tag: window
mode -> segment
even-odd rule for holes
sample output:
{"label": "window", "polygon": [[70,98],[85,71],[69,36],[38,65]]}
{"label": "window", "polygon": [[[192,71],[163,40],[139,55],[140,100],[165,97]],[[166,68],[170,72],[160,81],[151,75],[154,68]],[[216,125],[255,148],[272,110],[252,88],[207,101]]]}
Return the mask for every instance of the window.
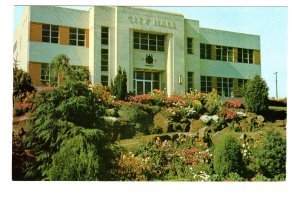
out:
{"label": "window", "polygon": [[222,46],[216,46],[216,59],[218,60],[230,62],[233,62],[233,58],[234,52],[233,54],[233,49],[232,47]]}
{"label": "window", "polygon": [[208,76],[202,76],[200,77],[201,81],[201,92],[206,93],[208,93],[212,91],[212,77]]}
{"label": "window", "polygon": [[203,59],[211,59],[211,45],[209,44],[204,44],[200,43],[200,58]]}
{"label": "window", "polygon": [[189,54],[193,54],[193,38],[187,38],[187,53]]}
{"label": "window", "polygon": [[85,30],[83,29],[74,28],[70,28],[69,35],[69,44],[71,45],[80,46],[84,46],[85,44]]}
{"label": "window", "polygon": [[108,44],[109,38],[108,40],[109,36],[109,31],[108,27],[101,27],[101,44]]}
{"label": "window", "polygon": [[218,77],[217,80],[217,90],[219,95],[223,97],[233,97],[233,79],[231,78],[226,78]]}
{"label": "window", "polygon": [[43,24],[42,27],[42,42],[54,43],[58,43],[59,37],[59,31],[58,31],[59,29],[57,25],[55,25]]}
{"label": "window", "polygon": [[108,86],[108,76],[106,75],[101,75],[101,84],[104,86]]}
{"label": "window", "polygon": [[101,49],[101,71],[108,71],[108,49]]}
{"label": "window", "polygon": [[193,72],[188,72],[188,90],[189,92],[193,90]]}
{"label": "window", "polygon": [[246,83],[247,83],[247,79],[238,79],[238,87],[241,88],[245,87]]}
{"label": "window", "polygon": [[[50,65],[46,63],[42,63],[41,66],[41,75],[40,79],[42,83],[42,84],[46,84],[50,82],[51,74],[49,66]],[[54,79],[55,80],[51,80],[51,83],[57,83],[57,77],[58,79],[57,75]]]}
{"label": "window", "polygon": [[160,73],[158,72],[149,72],[139,71],[135,71],[134,74],[134,90],[136,95],[138,95],[148,93],[152,91],[154,89],[159,89],[160,87]]}
{"label": "window", "polygon": [[162,35],[151,34],[145,33],[134,32],[133,36],[134,38],[133,42],[134,48],[134,49],[138,49],[156,51],[164,51],[164,36]]}
{"label": "window", "polygon": [[247,49],[239,48],[238,51],[238,62],[245,63],[251,63],[249,64],[253,63],[253,50],[251,49]]}

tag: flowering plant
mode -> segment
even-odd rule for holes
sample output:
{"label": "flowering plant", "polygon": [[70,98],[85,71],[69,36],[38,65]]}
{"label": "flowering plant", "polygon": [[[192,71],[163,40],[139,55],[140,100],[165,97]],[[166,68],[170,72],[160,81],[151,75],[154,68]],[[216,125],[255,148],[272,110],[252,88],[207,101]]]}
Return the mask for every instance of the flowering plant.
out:
{"label": "flowering plant", "polygon": [[227,107],[232,108],[242,108],[243,106],[243,101],[241,100],[224,100],[224,103]]}

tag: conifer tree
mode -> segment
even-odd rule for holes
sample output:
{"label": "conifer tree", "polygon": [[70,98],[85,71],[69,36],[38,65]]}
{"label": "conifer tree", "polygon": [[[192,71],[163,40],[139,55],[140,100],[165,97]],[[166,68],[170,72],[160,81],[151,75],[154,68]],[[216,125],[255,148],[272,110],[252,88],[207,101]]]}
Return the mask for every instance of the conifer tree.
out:
{"label": "conifer tree", "polygon": [[116,96],[116,99],[119,100],[125,100],[127,96],[127,78],[126,71],[121,69],[121,68],[119,65],[118,72],[118,73],[116,77],[113,82],[111,88],[112,86],[111,92],[112,90],[112,95]]}

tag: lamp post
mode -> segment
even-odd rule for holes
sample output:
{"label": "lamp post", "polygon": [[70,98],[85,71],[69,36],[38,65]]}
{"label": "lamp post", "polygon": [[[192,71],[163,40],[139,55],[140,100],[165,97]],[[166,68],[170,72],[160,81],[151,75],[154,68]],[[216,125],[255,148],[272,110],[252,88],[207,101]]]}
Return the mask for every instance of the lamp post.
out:
{"label": "lamp post", "polygon": [[278,94],[277,81],[277,76],[278,72],[273,73],[276,75],[276,98],[278,101]]}

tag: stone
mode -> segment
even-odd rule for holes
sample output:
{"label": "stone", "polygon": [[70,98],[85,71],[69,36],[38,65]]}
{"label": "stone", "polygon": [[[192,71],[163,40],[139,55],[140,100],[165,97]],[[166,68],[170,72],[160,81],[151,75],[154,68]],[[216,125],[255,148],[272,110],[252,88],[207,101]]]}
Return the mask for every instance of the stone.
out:
{"label": "stone", "polygon": [[198,135],[201,140],[205,135],[207,131],[208,127],[206,126],[204,127],[199,130],[199,134]]}

